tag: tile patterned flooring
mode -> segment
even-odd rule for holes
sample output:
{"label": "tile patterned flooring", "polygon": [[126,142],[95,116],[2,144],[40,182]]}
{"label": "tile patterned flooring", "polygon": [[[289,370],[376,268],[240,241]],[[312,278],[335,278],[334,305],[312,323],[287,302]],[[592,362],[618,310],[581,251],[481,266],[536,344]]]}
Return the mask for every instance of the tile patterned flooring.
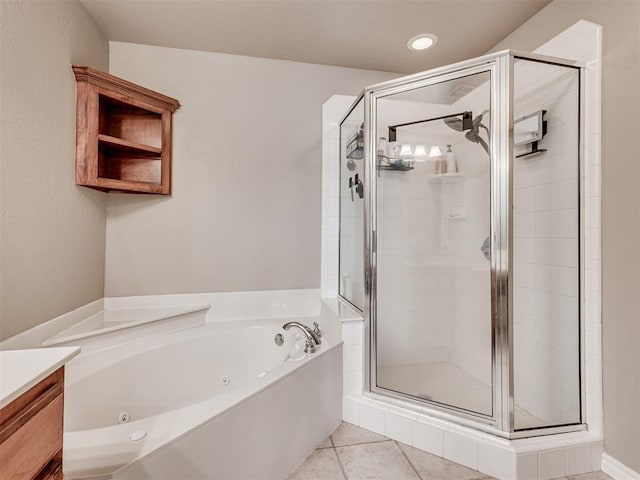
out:
{"label": "tile patterned flooring", "polygon": [[[287,480],[454,480],[466,480],[493,479],[491,477],[463,466],[345,422],[344,422],[326,439],[289,476]],[[563,477],[567,480],[612,480],[600,471],[576,476]]]}

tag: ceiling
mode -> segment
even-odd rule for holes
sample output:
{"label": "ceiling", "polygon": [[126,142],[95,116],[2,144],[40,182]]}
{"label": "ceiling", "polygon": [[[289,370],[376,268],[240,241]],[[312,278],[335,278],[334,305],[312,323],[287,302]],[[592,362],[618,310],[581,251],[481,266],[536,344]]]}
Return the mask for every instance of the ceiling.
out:
{"label": "ceiling", "polygon": [[[110,40],[330,65],[403,73],[413,73],[483,54],[550,2],[545,0],[281,0],[80,0]],[[439,40],[433,48],[420,52],[410,52],[405,45],[410,37],[420,33],[434,33]]]}

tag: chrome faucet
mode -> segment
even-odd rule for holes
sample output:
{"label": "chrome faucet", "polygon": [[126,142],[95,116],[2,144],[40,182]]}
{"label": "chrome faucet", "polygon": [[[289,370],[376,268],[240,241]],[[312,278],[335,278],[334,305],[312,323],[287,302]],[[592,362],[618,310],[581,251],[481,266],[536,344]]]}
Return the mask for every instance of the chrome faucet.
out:
{"label": "chrome faucet", "polygon": [[[319,335],[313,330],[307,326],[299,322],[292,321],[294,322],[289,322],[283,325],[283,329],[288,330],[292,327],[296,327],[300,329],[306,338],[305,347],[304,349],[305,353],[313,353],[317,350],[317,346],[322,343]],[[320,332],[319,328],[316,326],[317,331]]]}
{"label": "chrome faucet", "polygon": [[322,333],[319,327],[319,326],[318,322],[314,321],[313,323],[314,327],[313,331],[317,336],[318,337],[322,337]]}

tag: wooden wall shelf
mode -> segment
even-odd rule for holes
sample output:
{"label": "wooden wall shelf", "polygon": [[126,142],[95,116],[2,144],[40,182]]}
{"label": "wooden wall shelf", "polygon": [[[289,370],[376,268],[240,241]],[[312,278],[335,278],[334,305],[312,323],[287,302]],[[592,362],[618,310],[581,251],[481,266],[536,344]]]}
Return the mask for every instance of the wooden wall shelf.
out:
{"label": "wooden wall shelf", "polygon": [[172,113],[181,105],[176,100],[101,71],[85,66],[72,66],[77,84],[76,184],[104,191],[120,191],[134,193],[171,194]]}

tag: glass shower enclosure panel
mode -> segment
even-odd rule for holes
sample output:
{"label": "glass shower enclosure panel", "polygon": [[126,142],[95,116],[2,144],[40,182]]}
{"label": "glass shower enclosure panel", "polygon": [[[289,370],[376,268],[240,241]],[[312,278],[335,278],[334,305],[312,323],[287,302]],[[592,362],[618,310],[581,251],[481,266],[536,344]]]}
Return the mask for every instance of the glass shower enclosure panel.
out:
{"label": "glass shower enclosure panel", "polygon": [[377,149],[372,181],[376,186],[374,232],[376,270],[373,350],[372,389],[480,416],[491,417],[494,413],[494,350],[492,312],[491,160],[492,144],[492,71],[489,67],[475,68],[440,78],[436,81],[379,96],[374,101]]}
{"label": "glass shower enclosure panel", "polygon": [[513,101],[514,146],[513,157],[513,294],[514,428],[520,430],[576,424],[581,421],[580,328],[580,141],[580,69],[521,58],[514,58]]}
{"label": "glass shower enclosure panel", "polygon": [[339,186],[340,190],[339,255],[339,290],[340,296],[362,311],[364,307],[364,258],[363,254],[364,244],[364,135],[364,108],[362,98],[352,109],[340,125],[340,149]]}

